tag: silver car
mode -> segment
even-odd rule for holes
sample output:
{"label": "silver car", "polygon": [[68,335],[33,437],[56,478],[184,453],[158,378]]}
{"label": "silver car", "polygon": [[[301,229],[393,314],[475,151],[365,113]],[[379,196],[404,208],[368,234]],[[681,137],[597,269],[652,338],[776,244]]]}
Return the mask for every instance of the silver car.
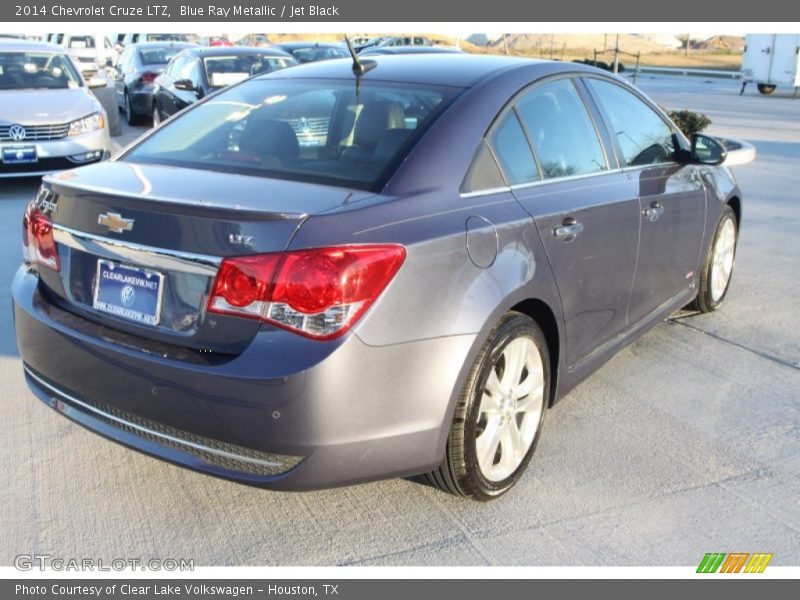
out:
{"label": "silver car", "polygon": [[110,155],[111,144],[106,114],[101,104],[90,91],[71,58],[58,46],[41,43],[7,39],[0,41],[0,177],[38,175],[100,161]]}

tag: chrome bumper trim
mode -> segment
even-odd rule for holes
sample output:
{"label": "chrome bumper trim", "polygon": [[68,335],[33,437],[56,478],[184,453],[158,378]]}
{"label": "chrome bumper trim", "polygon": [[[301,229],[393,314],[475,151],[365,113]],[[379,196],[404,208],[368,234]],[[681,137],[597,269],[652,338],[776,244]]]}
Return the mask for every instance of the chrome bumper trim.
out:
{"label": "chrome bumper trim", "polygon": [[[86,403],[63,391],[56,388],[35,374],[28,366],[24,364],[25,373],[39,385],[55,395],[80,408],[106,420],[112,421],[126,428],[132,429],[149,437],[159,439],[177,446],[183,446],[198,451],[214,455],[227,460],[247,463],[270,469],[283,468],[287,466],[285,462],[275,462],[229,452],[193,442],[153,430],[117,416]],[[299,463],[299,458],[286,456],[285,459],[294,459]]]}

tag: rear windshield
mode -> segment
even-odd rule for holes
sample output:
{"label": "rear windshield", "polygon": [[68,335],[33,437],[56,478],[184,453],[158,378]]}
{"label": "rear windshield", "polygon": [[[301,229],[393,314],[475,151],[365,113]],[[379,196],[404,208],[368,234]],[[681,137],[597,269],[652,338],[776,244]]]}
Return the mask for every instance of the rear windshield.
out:
{"label": "rear windshield", "polygon": [[347,49],[335,47],[319,47],[313,46],[309,47],[291,49],[290,53],[301,63],[349,57]]}
{"label": "rear windshield", "polygon": [[228,56],[216,56],[206,57],[203,61],[208,83],[213,88],[219,88],[234,84],[254,75],[266,73],[281,69],[297,63],[290,57],[277,57],[255,53],[253,54],[240,54]]}
{"label": "rear windshield", "polygon": [[455,88],[363,81],[358,88],[353,80],[324,80],[256,79],[222,92],[171,120],[128,153],[123,160],[314,182],[364,189],[376,189],[420,134],[453,99],[460,90]]}
{"label": "rear windshield", "polygon": [[163,47],[147,48],[139,51],[141,63],[147,65],[159,65],[167,63],[184,48],[168,46]]}
{"label": "rear windshield", "polygon": [[0,52],[0,90],[45,89],[55,89],[78,88],[81,84],[81,79],[68,57],[63,54],[44,52]]}
{"label": "rear windshield", "polygon": [[182,34],[154,33],[151,33],[146,36],[147,41],[164,41],[187,42],[189,36]]}

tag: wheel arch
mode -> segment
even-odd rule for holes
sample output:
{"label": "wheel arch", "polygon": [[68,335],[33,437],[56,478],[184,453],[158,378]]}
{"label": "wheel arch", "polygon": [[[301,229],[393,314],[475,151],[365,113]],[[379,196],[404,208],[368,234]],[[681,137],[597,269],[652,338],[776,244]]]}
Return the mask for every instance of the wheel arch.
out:
{"label": "wheel arch", "polygon": [[736,195],[733,195],[727,200],[726,204],[731,207],[734,212],[736,218],[737,224],[736,222],[737,228],[741,225],[741,209],[742,211],[740,198]]}
{"label": "wheel arch", "polygon": [[529,298],[515,304],[508,310],[522,313],[535,321],[542,331],[547,342],[550,366],[550,396],[548,400],[548,406],[552,406],[555,400],[558,380],[560,350],[561,346],[559,327],[554,313],[548,304],[537,298]]}

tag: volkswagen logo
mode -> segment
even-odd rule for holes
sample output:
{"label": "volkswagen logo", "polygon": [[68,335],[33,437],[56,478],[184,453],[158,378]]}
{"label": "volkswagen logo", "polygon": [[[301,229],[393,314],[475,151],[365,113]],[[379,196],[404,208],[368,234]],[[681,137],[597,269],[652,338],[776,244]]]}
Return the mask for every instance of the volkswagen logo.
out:
{"label": "volkswagen logo", "polygon": [[8,134],[11,140],[16,141],[22,141],[27,137],[27,133],[24,127],[20,125],[13,125],[8,129]]}
{"label": "volkswagen logo", "polygon": [[128,307],[132,306],[134,302],[135,298],[135,291],[133,287],[129,285],[125,285],[120,292],[120,298],[123,306]]}

